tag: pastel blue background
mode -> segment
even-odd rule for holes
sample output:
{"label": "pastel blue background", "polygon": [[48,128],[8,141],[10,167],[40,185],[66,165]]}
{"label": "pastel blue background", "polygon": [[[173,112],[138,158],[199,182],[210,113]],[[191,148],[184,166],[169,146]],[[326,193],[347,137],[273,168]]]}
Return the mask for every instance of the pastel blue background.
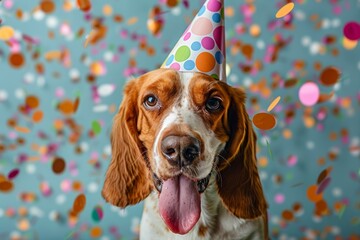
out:
{"label": "pastel blue background", "polygon": [[[0,153],[0,173],[6,175],[14,168],[20,169],[20,173],[14,180],[14,190],[7,194],[0,192],[0,239],[8,239],[15,236],[21,236],[26,239],[90,239],[89,228],[99,226],[104,230],[101,239],[132,239],[137,237],[136,227],[141,216],[142,204],[121,211],[106,204],[100,194],[105,172],[109,162],[109,133],[114,113],[110,111],[94,112],[94,105],[118,106],[121,101],[123,85],[131,77],[125,74],[129,67],[129,59],[135,59],[138,70],[132,74],[135,78],[139,73],[157,68],[164,60],[187,26],[188,22],[201,6],[203,2],[196,0],[191,1],[189,10],[181,3],[173,10],[162,3],[152,0],[92,1],[93,6],[89,18],[101,17],[104,25],[108,27],[107,36],[97,44],[84,48],[85,36],[91,31],[91,21],[86,20],[84,13],[76,8],[69,12],[62,11],[62,1],[56,1],[56,11],[37,20],[30,12],[38,5],[38,1],[26,1],[14,0],[11,8],[4,8],[5,0],[0,4],[0,16],[3,20],[3,25],[11,26],[20,33],[39,39],[39,43],[28,50],[26,42],[20,41],[21,51],[25,54],[26,63],[21,69],[14,69],[8,65],[9,47],[5,42],[0,41],[0,91],[6,92],[8,98],[0,102],[0,143],[8,146],[16,141],[10,137],[15,133],[26,140],[25,145]],[[342,46],[343,26],[350,21],[360,21],[360,2],[356,0],[314,1],[304,0],[295,1],[292,28],[277,27],[273,30],[267,29],[270,21],[277,21],[282,25],[283,19],[275,20],[275,13],[287,1],[253,1],[256,8],[251,21],[261,26],[261,35],[256,38],[247,33],[240,34],[236,31],[240,23],[247,27],[239,7],[246,5],[245,1],[226,0],[226,8],[233,8],[235,15],[226,17],[227,59],[231,71],[228,77],[228,84],[245,87],[249,97],[258,99],[258,105],[247,103],[250,118],[259,111],[265,111],[272,100],[278,96],[283,98],[274,112],[278,125],[273,130],[264,132],[257,129],[259,148],[258,157],[267,157],[268,165],[259,167],[265,192],[269,205],[270,236],[274,239],[299,239],[306,236],[310,239],[311,231],[318,231],[317,240],[327,227],[332,230],[322,239],[333,239],[338,236],[348,239],[352,235],[360,237],[360,163],[359,159],[360,133],[360,46],[348,51]],[[334,99],[311,107],[315,125],[309,128],[305,126],[303,118],[305,107],[300,104],[297,96],[301,84],[307,81],[319,82],[320,73],[312,67],[317,60],[323,67],[334,66],[341,71],[341,78],[337,86],[325,87],[319,84],[321,91],[325,93],[335,91]],[[81,105],[72,118],[84,128],[79,142],[74,145],[67,141],[70,131],[66,130],[63,137],[57,136],[53,126],[54,119],[66,119],[56,108],[56,104],[66,98],[74,100],[79,95]],[[306,192],[309,186],[315,183],[321,171],[329,166],[333,167],[330,184],[323,193],[331,213],[317,221],[313,216],[314,204],[307,199]],[[249,91],[249,83],[257,83],[263,78],[267,78],[267,87],[271,86],[273,73],[278,73],[283,81],[292,77],[294,60],[304,60],[306,75],[295,74],[300,83],[292,88],[282,88],[272,89],[270,97],[266,98],[259,93]],[[81,181],[87,199],[86,208],[81,214],[77,225],[73,228],[68,225],[68,213],[79,191],[62,192],[60,185],[63,180]],[[237,65],[247,63],[241,52],[231,55],[231,49],[237,40],[254,46],[254,59],[262,60],[264,67],[260,72],[251,75],[243,73]],[[17,96],[16,92],[39,96],[40,108],[44,113],[44,120],[39,124],[34,124],[18,111],[18,106],[24,104],[24,98]],[[149,12],[156,4],[160,4],[163,10],[164,27],[160,36],[151,36],[146,25]],[[58,144],[58,150],[43,161],[17,163],[20,155],[39,156],[31,147],[32,142],[44,147],[54,143]],[[280,51],[276,63],[263,63],[267,48],[276,42],[276,33],[286,39],[291,38],[291,42]],[[107,73],[97,78],[95,84],[86,81],[90,65],[80,60],[84,54],[88,58],[88,62],[103,61]],[[65,67],[58,61],[47,62],[44,57],[45,52],[67,48],[71,55],[71,67]],[[28,231],[18,230],[17,223],[23,218],[17,214],[11,218],[5,214],[10,209],[18,210],[22,205],[31,212],[25,217],[32,224]],[[107,83],[117,86],[113,94],[101,98],[98,104],[92,100],[92,87]],[[294,221],[283,224],[281,213],[286,209],[290,209],[296,201],[303,206],[303,214],[296,217]],[[67,161],[67,168],[63,174],[55,175],[50,168],[53,156],[61,156]],[[7,126],[7,120],[13,117],[17,118],[19,125],[26,126],[32,130],[29,134],[18,133]],[[121,23],[115,23],[110,16],[103,16],[102,9],[105,4],[112,6],[114,14],[121,14],[125,20]],[[91,211],[97,205],[101,205],[105,215],[99,223],[91,219]],[[46,23],[50,16],[57,19],[59,25],[54,28],[55,39],[48,39],[49,28]],[[65,21],[71,26],[74,37],[69,39],[59,33],[59,27]],[[156,50],[155,56],[150,56],[139,48],[139,39],[146,39],[147,44]],[[52,188],[52,195],[44,198],[39,189],[39,184],[46,180]],[[18,195],[24,192],[36,193],[37,200],[30,203],[22,202]],[[94,120],[102,123],[101,132],[92,138],[88,136]],[[30,15],[28,20],[20,21],[14,16],[17,8]],[[333,206],[336,201],[347,202],[342,213],[334,213]],[[289,124],[285,122],[285,109],[294,109],[295,117]],[[41,76],[37,74],[34,67],[37,62],[45,65],[45,73]],[[74,83],[69,76],[71,70],[80,72],[80,82]],[[336,43],[326,46],[322,40],[329,35],[336,36]],[[340,132],[344,127],[349,133],[348,142],[341,142]],[[328,110],[325,120],[316,119],[320,108]],[[69,162],[76,162],[78,174],[73,176],[69,168]],[[286,161],[291,154],[299,160],[294,166],[289,166]],[[62,221],[50,220],[49,214],[54,211],[60,214]],[[292,131],[292,138],[286,140],[283,136],[284,128]],[[336,160],[331,161],[328,156],[330,151],[338,151]],[[65,93],[61,98],[55,96],[55,90],[61,87]],[[119,56],[116,62],[106,60],[106,54]],[[316,21],[310,20],[314,14],[323,25],[316,29]],[[323,54],[311,52],[319,46],[326,50]],[[34,62],[31,57],[36,49],[41,56]],[[79,38],[75,35],[80,28],[84,28],[85,34]],[[49,135],[45,140],[38,137],[39,130]],[[95,154],[99,168],[89,163]],[[275,201],[275,196],[284,196],[282,205]],[[328,138],[333,131],[339,137],[333,141]],[[352,101],[349,107],[343,107],[343,99]],[[335,106],[341,110],[337,117],[332,114]],[[80,155],[75,152],[76,145],[84,148]],[[129,25],[127,20],[137,17],[137,23]],[[319,165],[317,160],[325,157],[325,165]],[[276,184],[275,177],[282,176],[282,182]],[[332,49],[338,49],[338,56],[331,55]],[[332,11],[338,6],[342,13],[336,14]],[[29,165],[36,169],[34,173],[28,173]],[[128,37],[120,36],[122,31],[128,31]],[[25,81],[30,73],[34,81]],[[61,77],[54,79],[54,72],[59,73]],[[117,231],[117,235],[109,231],[112,227]],[[38,81],[45,81],[44,86],[39,86]],[[307,38],[311,40],[309,45],[304,44]],[[358,151],[349,149],[356,146]],[[43,214],[33,214],[36,210]],[[59,202],[59,196],[65,200]]]}

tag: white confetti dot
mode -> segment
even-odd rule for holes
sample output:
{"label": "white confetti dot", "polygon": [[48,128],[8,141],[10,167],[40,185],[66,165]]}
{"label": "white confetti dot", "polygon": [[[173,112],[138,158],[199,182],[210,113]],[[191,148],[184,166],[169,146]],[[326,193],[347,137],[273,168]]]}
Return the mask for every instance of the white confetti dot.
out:
{"label": "white confetti dot", "polygon": [[313,42],[312,44],[311,42],[310,49],[310,54],[315,55],[319,53],[321,46],[322,45],[318,42]]}
{"label": "white confetti dot", "polygon": [[80,73],[78,69],[77,69],[74,68],[70,70],[69,75],[71,79],[75,79],[80,77]]}
{"label": "white confetti dot", "polygon": [[341,83],[339,82],[335,84],[333,88],[334,90],[335,91],[341,90],[340,89],[341,87]]}
{"label": "white confetti dot", "polygon": [[24,80],[26,83],[30,83],[29,84],[34,82],[35,78],[35,77],[33,73],[26,73],[24,76]]}
{"label": "white confetti dot", "polygon": [[29,20],[30,20],[30,14],[27,12],[23,12],[22,16],[21,21],[26,22]]}
{"label": "white confetti dot", "polygon": [[302,11],[299,10],[295,11],[295,15],[294,13],[295,19],[296,19],[300,21],[302,21],[306,19],[306,14]]}
{"label": "white confetti dot", "polygon": [[0,208],[0,218],[4,216],[4,210]]}
{"label": "white confetti dot", "polygon": [[236,74],[231,74],[229,77],[229,81],[233,83],[236,83],[238,80],[238,78]]}
{"label": "white confetti dot", "polygon": [[96,112],[104,112],[108,110],[108,105],[97,105],[93,107],[93,111]]}
{"label": "white confetti dot", "polygon": [[313,218],[312,218],[315,223],[319,223],[322,222],[322,218],[318,216],[313,216]]}
{"label": "white confetti dot", "polygon": [[261,50],[265,48],[265,42],[264,41],[259,39],[256,43],[256,47]]}
{"label": "white confetti dot", "polygon": [[85,142],[81,142],[80,145],[81,150],[84,152],[88,151],[89,147],[89,144]]}
{"label": "white confetti dot", "polygon": [[97,90],[99,95],[102,97],[106,97],[112,94],[115,89],[115,85],[111,84],[103,84],[99,86]]}
{"label": "white confetti dot", "polygon": [[260,179],[262,180],[266,180],[268,177],[268,176],[267,172],[263,171],[260,171],[259,174]]}
{"label": "white confetti dot", "polygon": [[36,168],[35,165],[31,164],[27,164],[26,168],[26,172],[29,174],[34,174],[36,172]]}
{"label": "white confetti dot", "polygon": [[8,93],[4,90],[0,89],[0,103],[2,101],[6,101],[8,98]]}
{"label": "white confetti dot", "polygon": [[342,194],[342,190],[339,188],[335,187],[332,191],[332,193],[334,196],[335,197],[340,197]]}
{"label": "white confetti dot", "polygon": [[110,62],[108,61],[112,61],[114,55],[113,52],[109,51],[106,51],[103,56],[104,60]]}
{"label": "white confetti dot", "polygon": [[40,21],[44,19],[45,15],[46,14],[42,11],[38,10],[33,13],[33,18],[38,21]]}
{"label": "white confetti dot", "polygon": [[335,235],[339,235],[341,233],[341,229],[337,226],[332,226],[331,229],[331,233]]}
{"label": "white confetti dot", "polygon": [[111,152],[111,146],[110,145],[106,145],[104,148],[104,153],[107,155],[111,155],[112,150]]}
{"label": "white confetti dot", "polygon": [[88,191],[91,193],[94,193],[98,191],[98,184],[94,182],[90,182],[92,183],[89,183],[88,187]]}
{"label": "white confetti dot", "polygon": [[181,8],[180,7],[176,7],[172,9],[171,12],[174,16],[179,16],[181,13]]}
{"label": "white confetti dot", "polygon": [[325,18],[322,20],[322,27],[323,29],[327,29],[330,27],[330,23],[331,24],[329,19]]}
{"label": "white confetti dot", "polygon": [[243,81],[243,83],[245,87],[248,87],[252,84],[253,80],[251,78],[247,77],[245,77]]}
{"label": "white confetti dot", "polygon": [[39,76],[37,79],[37,84],[39,87],[43,87],[45,85],[46,81],[44,77],[43,76]]}
{"label": "white confetti dot", "polygon": [[129,214],[128,213],[126,209],[120,209],[119,212],[119,216],[124,217],[125,217]]}
{"label": "white confetti dot", "polygon": [[277,225],[280,223],[280,219],[279,216],[275,216],[277,215],[273,216],[272,216],[270,221],[271,221],[272,224]]}
{"label": "white confetti dot", "polygon": [[314,142],[310,141],[309,140],[306,144],[306,147],[309,149],[313,149],[315,146]]}
{"label": "white confetti dot", "polygon": [[303,46],[309,46],[311,42],[311,38],[308,36],[304,36],[303,38],[302,36],[301,42]]}
{"label": "white confetti dot", "polygon": [[341,22],[339,18],[334,18],[336,19],[333,19],[331,23],[332,27],[336,28],[340,26],[341,24]]}
{"label": "white confetti dot", "polygon": [[36,217],[41,218],[44,216],[44,212],[39,208],[35,206],[31,206],[33,207],[30,207],[29,211],[30,215],[32,215]]}
{"label": "white confetti dot", "polygon": [[48,28],[56,28],[58,25],[58,20],[57,18],[53,16],[49,16],[46,20],[46,24]]}
{"label": "white confetti dot", "polygon": [[24,90],[25,89],[19,89],[19,88],[15,90],[15,97],[19,99],[24,99],[25,98],[25,94],[26,94]]}
{"label": "white confetti dot", "polygon": [[56,200],[56,203],[60,205],[64,204],[66,200],[66,196],[62,194],[61,194],[57,196],[55,202]]}
{"label": "white confetti dot", "polygon": [[16,30],[14,34],[14,38],[17,40],[21,40],[22,38],[22,33],[20,31]]}
{"label": "white confetti dot", "polygon": [[53,221],[56,221],[60,216],[58,212],[54,210],[50,212],[49,215],[49,219]]}

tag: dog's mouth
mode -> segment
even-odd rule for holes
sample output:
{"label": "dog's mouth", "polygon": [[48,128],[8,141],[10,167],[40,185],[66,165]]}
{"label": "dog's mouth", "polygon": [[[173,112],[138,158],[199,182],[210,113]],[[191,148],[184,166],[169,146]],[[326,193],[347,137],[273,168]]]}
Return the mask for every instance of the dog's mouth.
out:
{"label": "dog's mouth", "polygon": [[[200,194],[204,192],[208,186],[211,175],[211,171],[205,178],[195,181],[197,186],[197,189]],[[154,185],[158,192],[161,193],[162,191],[163,182],[154,172],[153,174],[153,179]]]}

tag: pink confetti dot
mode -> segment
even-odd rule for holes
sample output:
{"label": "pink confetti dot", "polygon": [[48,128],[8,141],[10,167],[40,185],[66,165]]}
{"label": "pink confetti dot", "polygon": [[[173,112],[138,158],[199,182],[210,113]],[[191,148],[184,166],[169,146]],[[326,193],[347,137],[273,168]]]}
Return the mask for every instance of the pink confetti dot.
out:
{"label": "pink confetti dot", "polygon": [[343,32],[345,37],[350,40],[355,41],[359,40],[360,38],[360,25],[359,23],[352,21],[354,22],[348,22],[344,27]]}
{"label": "pink confetti dot", "polygon": [[312,106],[316,104],[318,100],[320,95],[320,91],[318,85],[313,82],[308,82],[304,84],[303,84],[300,89],[298,95],[301,103],[306,106]]}
{"label": "pink confetti dot", "polygon": [[56,88],[55,92],[55,96],[58,98],[62,98],[64,96],[64,92],[65,93],[63,88],[59,87],[57,88]]}
{"label": "pink confetti dot", "polygon": [[297,156],[293,155],[291,155],[288,157],[287,164],[287,165],[293,167],[291,166],[295,166],[297,164],[298,160]]}
{"label": "pink confetti dot", "polygon": [[71,191],[72,185],[72,184],[71,180],[63,180],[61,183],[60,187],[63,192],[67,192]]}
{"label": "pink confetti dot", "polygon": [[275,195],[274,198],[275,203],[280,204],[282,204],[285,200],[285,196],[283,194],[279,193]]}

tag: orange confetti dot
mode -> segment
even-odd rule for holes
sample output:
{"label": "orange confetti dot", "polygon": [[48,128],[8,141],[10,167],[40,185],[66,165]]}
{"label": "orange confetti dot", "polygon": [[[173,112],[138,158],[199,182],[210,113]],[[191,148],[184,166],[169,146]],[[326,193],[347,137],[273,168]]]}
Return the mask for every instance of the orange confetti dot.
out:
{"label": "orange confetti dot", "polygon": [[276,119],[275,118],[272,114],[266,113],[262,112],[264,113],[257,113],[253,118],[253,124],[258,128],[262,130],[269,130],[275,127],[276,123]]}
{"label": "orange confetti dot", "polygon": [[293,215],[292,211],[288,210],[284,210],[282,213],[282,216],[284,220],[290,221],[294,220],[294,213]]}
{"label": "orange confetti dot", "polygon": [[317,194],[317,189],[318,189],[317,185],[311,185],[307,190],[307,196],[310,201],[315,203],[316,202],[320,201],[321,199],[322,201],[323,195],[322,193]]}
{"label": "orange confetti dot", "polygon": [[79,194],[81,195],[78,195],[74,201],[73,206],[73,208],[74,212],[78,213],[82,211],[85,207],[86,203],[86,196],[83,194]]}
{"label": "orange confetti dot", "polygon": [[129,19],[128,18],[127,24],[129,25],[133,25],[137,23],[138,22],[138,18],[137,17],[133,17]]}
{"label": "orange confetti dot", "polygon": [[22,53],[18,52],[16,53],[11,53],[9,56],[8,60],[10,65],[15,68],[19,68],[22,67],[25,61],[25,59]]}
{"label": "orange confetti dot", "polygon": [[85,11],[89,11],[91,8],[92,7],[91,2],[90,0],[77,0],[77,6],[78,6],[80,10]]}
{"label": "orange confetti dot", "polygon": [[81,191],[82,189],[82,183],[78,181],[74,181],[72,185],[73,190],[76,191]]}
{"label": "orange confetti dot", "polygon": [[90,232],[90,236],[93,238],[97,238],[101,236],[102,235],[102,231],[101,227],[97,226],[93,226],[95,227],[91,228]]}
{"label": "orange confetti dot", "polygon": [[260,157],[258,161],[259,166],[262,167],[266,167],[268,164],[268,159],[265,157]]}
{"label": "orange confetti dot", "polygon": [[112,5],[105,4],[107,5],[104,5],[103,9],[103,13],[105,16],[109,16],[112,15],[113,10],[111,6]]}
{"label": "orange confetti dot", "polygon": [[25,102],[26,106],[27,106],[33,109],[37,108],[39,105],[39,100],[36,96],[32,95],[30,95],[26,97]]}
{"label": "orange confetti dot", "polygon": [[259,25],[255,24],[254,24],[250,26],[250,30],[249,31],[251,36],[256,37],[258,37],[261,33],[261,29]]}
{"label": "orange confetti dot", "polygon": [[215,64],[215,59],[213,55],[207,52],[201,52],[196,59],[196,67],[197,67],[199,71],[205,72],[209,72],[210,71],[214,68]]}
{"label": "orange confetti dot", "polygon": [[7,180],[0,182],[0,191],[6,193],[7,193],[11,191],[12,191],[13,187],[13,183],[10,181]]}
{"label": "orange confetti dot", "polygon": [[283,136],[285,139],[289,139],[292,138],[292,131],[289,129],[284,129],[283,132]]}
{"label": "orange confetti dot", "polygon": [[72,101],[68,99],[66,99],[58,105],[58,107],[59,111],[66,115],[72,114],[74,110],[74,106]]}
{"label": "orange confetti dot", "polygon": [[21,133],[25,133],[26,134],[31,132],[31,130],[29,128],[21,126],[15,126],[14,129],[19,132]]}
{"label": "orange confetti dot", "polygon": [[41,1],[40,5],[40,9],[45,13],[49,14],[53,12],[55,9],[55,4],[50,0],[45,0]]}
{"label": "orange confetti dot", "polygon": [[32,118],[33,122],[38,123],[42,121],[43,117],[43,112],[40,110],[38,110],[34,112]]}

